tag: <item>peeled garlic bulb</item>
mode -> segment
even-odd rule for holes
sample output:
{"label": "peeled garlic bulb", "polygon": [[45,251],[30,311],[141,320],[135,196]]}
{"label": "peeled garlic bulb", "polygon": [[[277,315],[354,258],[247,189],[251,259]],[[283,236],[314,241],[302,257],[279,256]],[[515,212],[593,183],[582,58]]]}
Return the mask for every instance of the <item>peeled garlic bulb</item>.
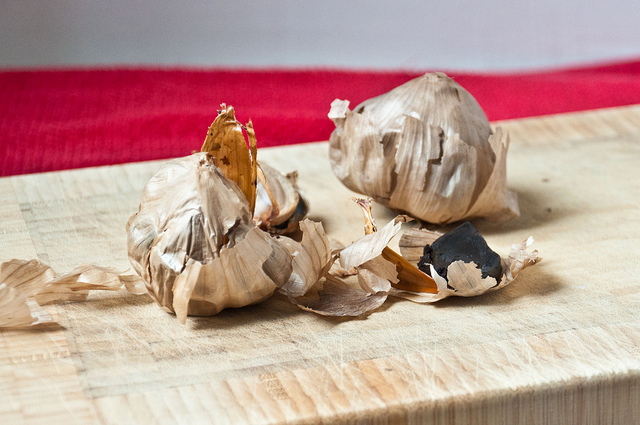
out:
{"label": "peeled garlic bulb", "polygon": [[470,93],[443,73],[432,73],[412,80],[383,95],[367,100],[350,112],[348,101],[334,100],[329,115],[337,127],[330,137],[330,159],[333,172],[349,189],[371,197],[377,202],[425,221],[442,224],[473,217],[486,217],[498,220],[506,220],[518,214],[517,195],[506,189],[506,156],[508,148],[508,137],[499,128],[493,133],[484,111]]}

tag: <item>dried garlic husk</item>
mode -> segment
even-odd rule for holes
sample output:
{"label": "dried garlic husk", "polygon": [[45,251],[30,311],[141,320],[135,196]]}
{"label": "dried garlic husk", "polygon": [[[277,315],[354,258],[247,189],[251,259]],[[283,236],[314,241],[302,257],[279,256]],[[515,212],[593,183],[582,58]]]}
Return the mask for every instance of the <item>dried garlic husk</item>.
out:
{"label": "dried garlic husk", "polygon": [[[358,316],[378,308],[387,298],[392,283],[398,282],[398,274],[395,265],[384,258],[383,253],[389,242],[399,231],[402,222],[406,221],[406,217],[399,216],[384,227],[381,231],[366,235],[340,251],[327,261],[327,253],[330,253],[330,243],[325,234],[310,236],[306,244],[304,238],[301,244],[292,243],[290,250],[298,253],[294,258],[294,269],[306,270],[305,273],[296,272],[300,276],[304,276],[295,287],[284,288],[291,301],[303,309],[327,316]],[[325,240],[321,246],[309,244],[320,239]],[[314,269],[318,270],[318,264],[323,264],[321,271],[317,273],[309,272]],[[315,266],[301,266],[313,262]],[[307,258],[314,259],[310,262]]]}
{"label": "dried garlic husk", "polygon": [[[284,247],[254,223],[254,208],[260,198],[256,191],[259,169],[256,159],[256,142],[251,123],[244,127],[236,120],[233,108],[222,104],[222,109],[210,129],[201,152],[166,163],[150,180],[144,189],[139,211],[131,217],[127,225],[129,258],[135,270],[142,278],[150,295],[165,311],[174,312],[183,324],[187,315],[206,316],[213,315],[228,307],[239,307],[260,302],[271,296],[276,289],[288,282],[292,269],[290,255]],[[248,149],[243,132],[246,128],[250,145]],[[277,219],[281,214],[268,212],[268,216]]]}
{"label": "dried garlic husk", "polygon": [[485,114],[473,96],[443,73],[429,73],[404,84],[387,93],[365,101],[350,112],[349,102],[337,99],[332,103],[329,117],[337,125],[330,139],[330,159],[333,172],[348,188],[371,197],[378,202],[395,210],[403,211],[416,218],[433,223],[448,223],[471,217],[485,217],[499,221],[510,219],[518,214],[517,195],[506,189],[506,158],[509,142],[508,137],[499,127],[493,132]]}
{"label": "dried garlic husk", "polygon": [[[418,292],[437,293],[436,282],[429,276],[423,273],[387,246],[391,240],[401,229],[402,224],[411,219],[401,214],[378,231],[373,220],[369,200],[354,199],[363,209],[365,220],[365,236],[357,240],[347,247],[341,247],[333,251],[334,256],[330,259],[331,244],[325,234],[311,231],[301,223],[301,229],[310,235],[307,240],[303,237],[302,243],[289,242],[289,251],[294,253],[294,273],[303,277],[291,287],[291,281],[283,289],[292,302],[302,308],[322,315],[333,316],[358,316],[374,310],[382,305],[394,288],[407,289]],[[296,270],[305,269],[305,274]]]}
{"label": "dried garlic husk", "polygon": [[[434,293],[438,290],[435,282],[431,277],[423,273],[400,255],[387,246],[384,246],[381,252],[381,257],[388,262],[394,265],[397,275],[397,280],[390,282],[392,286],[398,289],[402,289],[420,292]],[[365,228],[364,226],[365,235],[370,235],[377,231],[374,219],[371,210],[371,199],[364,199],[352,198],[361,208],[364,214]],[[409,222],[411,218],[404,216],[397,216],[395,222]],[[398,227],[392,237],[401,229]],[[387,245],[389,241],[392,238],[387,238]]]}
{"label": "dried garlic husk", "polygon": [[37,260],[29,261],[14,259],[0,264],[0,327],[22,327],[31,326],[54,322],[53,317],[41,306],[58,301],[79,301],[87,299],[90,290],[101,290],[116,291],[125,286],[129,292],[136,294],[145,293],[138,276],[120,273],[114,269],[89,265],[80,265],[69,273],[58,275],[48,266]]}
{"label": "dried garlic husk", "polygon": [[[484,262],[479,264],[466,258],[464,254],[453,253],[449,258],[450,263],[444,272],[436,270],[440,266],[425,262],[427,248],[448,235],[423,229],[413,229],[404,233],[400,241],[401,254],[410,262],[416,264],[421,262],[421,269],[425,266],[429,267],[429,273],[436,282],[438,290],[436,294],[415,292],[396,289],[392,290],[392,295],[421,303],[430,303],[452,296],[471,297],[502,288],[513,282],[522,270],[541,261],[536,250],[528,250],[535,240],[531,237],[521,243],[512,245],[510,254],[506,257],[500,259],[500,272],[497,277],[487,268],[483,269]],[[470,224],[466,223],[453,230],[450,234]],[[469,243],[468,234],[465,234],[462,243]]]}

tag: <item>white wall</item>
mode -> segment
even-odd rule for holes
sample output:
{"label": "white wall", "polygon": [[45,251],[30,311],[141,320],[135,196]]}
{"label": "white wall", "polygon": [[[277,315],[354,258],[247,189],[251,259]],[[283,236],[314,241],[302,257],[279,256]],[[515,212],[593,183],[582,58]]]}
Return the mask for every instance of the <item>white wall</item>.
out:
{"label": "white wall", "polygon": [[616,59],[640,55],[640,3],[636,0],[495,0],[489,1],[467,0],[422,1],[414,0],[388,0],[384,2],[359,0],[304,1],[298,0],[231,0],[223,1],[187,0],[0,0],[0,67],[90,64],[156,64],[280,66],[341,66],[372,68],[421,68],[493,70],[538,67]]}

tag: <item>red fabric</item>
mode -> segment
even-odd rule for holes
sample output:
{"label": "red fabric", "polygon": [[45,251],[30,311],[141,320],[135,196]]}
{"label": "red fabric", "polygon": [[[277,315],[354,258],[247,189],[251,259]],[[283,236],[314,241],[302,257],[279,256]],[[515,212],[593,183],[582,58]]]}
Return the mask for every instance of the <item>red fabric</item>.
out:
{"label": "red fabric", "polygon": [[[421,74],[417,72],[381,72],[334,70],[140,69],[115,68],[107,69],[2,71],[0,75],[0,172],[1,176],[184,156],[199,148],[220,104],[224,102],[235,107],[238,119],[243,122],[252,118],[260,147],[327,140],[334,126],[327,116],[330,104],[335,98],[348,99],[353,107],[364,99],[383,93]],[[640,103],[640,60],[615,64],[550,71],[504,74],[448,73],[477,98],[491,120],[497,120]]]}

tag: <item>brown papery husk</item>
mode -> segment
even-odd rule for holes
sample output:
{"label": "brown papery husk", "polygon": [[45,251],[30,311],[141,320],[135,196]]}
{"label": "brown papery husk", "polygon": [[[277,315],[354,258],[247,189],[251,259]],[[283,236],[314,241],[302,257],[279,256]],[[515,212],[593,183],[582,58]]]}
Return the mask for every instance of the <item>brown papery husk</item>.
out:
{"label": "brown papery husk", "polygon": [[[303,295],[295,296],[288,294],[291,301],[303,309],[327,316],[358,316],[371,312],[384,303],[391,289],[392,283],[398,282],[398,274],[395,264],[385,259],[383,253],[391,239],[400,231],[402,223],[406,221],[406,217],[398,216],[377,232],[366,235],[345,248],[338,251],[336,255],[339,260],[334,263],[332,259],[327,265],[331,267],[327,273]],[[322,252],[323,257],[331,252],[331,244],[327,238],[322,250],[314,250],[310,256],[319,256],[315,252]]]}
{"label": "brown papery husk", "polygon": [[498,221],[508,220],[518,214],[517,196],[506,189],[506,155],[508,148],[508,138],[500,129],[493,133],[486,116],[477,102],[465,89],[442,73],[426,74],[373,99],[369,99],[350,111],[348,101],[334,100],[329,115],[337,127],[330,137],[330,159],[333,172],[348,188],[371,197],[381,204],[428,222],[444,224],[472,217],[485,217]]}
{"label": "brown papery husk", "polygon": [[[536,264],[541,261],[537,251],[529,249],[535,240],[530,236],[527,240],[512,245],[510,255],[500,258],[503,272],[499,285],[491,275],[483,278],[479,266],[472,262],[468,263],[461,261],[452,262],[447,269],[447,281],[438,274],[434,267],[430,266],[431,275],[436,283],[439,291],[435,294],[423,293],[393,289],[390,294],[399,297],[420,303],[431,303],[452,296],[470,297],[480,295],[486,292],[500,289],[512,283],[523,269]],[[425,245],[433,243],[442,234],[424,229],[411,229],[403,234],[399,243],[401,254],[414,265],[418,263]]]}
{"label": "brown papery husk", "polygon": [[219,256],[206,263],[188,259],[183,271],[175,277],[173,288],[173,302],[172,307],[181,323],[185,323],[187,315],[200,316],[212,316],[227,308],[235,308],[257,303],[269,298],[278,287],[282,286],[291,272],[291,266],[284,251],[274,249],[269,237],[264,238],[264,232],[257,228],[253,228],[232,248],[222,249]]}
{"label": "brown papery husk", "polygon": [[[290,253],[293,265],[293,272],[288,282],[279,290],[302,309],[326,316],[360,316],[378,308],[386,299],[390,285],[387,278],[395,279],[393,267],[377,266],[373,263],[380,260],[380,251],[389,241],[358,241],[339,252],[347,251],[355,245],[356,253],[373,244],[379,252],[363,256],[349,264],[350,272],[339,273],[335,270],[343,270],[336,261],[337,257],[333,254],[332,244],[324,232],[322,224],[304,219],[299,225],[303,235],[301,242],[283,237],[277,239]],[[396,234],[398,230],[381,234],[378,238],[391,237],[390,233]]]}
{"label": "brown papery husk", "polygon": [[328,275],[303,296],[290,299],[302,309],[326,316],[345,316],[352,317],[364,315],[380,307],[386,300],[388,296],[388,292],[382,291],[374,293],[370,293],[347,283],[345,278],[338,278],[332,275]]}
{"label": "brown papery husk", "polygon": [[300,194],[296,182],[297,175],[295,172],[285,176],[267,165],[257,163],[257,141],[251,120],[245,126],[236,120],[234,107],[222,104],[218,115],[210,127],[201,149],[226,178],[236,183],[247,200],[249,209],[254,215],[254,220],[262,229],[274,234],[286,234],[297,230],[299,221],[306,217],[309,208],[307,200]]}
{"label": "brown papery husk", "polygon": [[[426,292],[433,293],[437,292],[437,287],[435,281],[386,245],[391,238],[384,239],[380,240],[385,244],[378,259],[379,267],[394,268],[396,278],[392,279],[388,279],[394,288],[418,292]],[[377,227],[371,211],[371,199],[351,198],[362,210],[365,222],[364,229],[366,235],[364,239],[377,232]],[[401,215],[394,220],[395,230],[392,237],[398,232],[400,223],[405,223],[412,220],[410,217]],[[383,231],[388,231],[389,225],[387,225]],[[379,239],[380,235],[373,237]]]}
{"label": "brown papery husk", "polygon": [[146,292],[138,276],[119,272],[111,268],[88,265],[80,265],[69,273],[58,275],[48,266],[38,260],[29,261],[14,259],[0,264],[0,328],[25,327],[54,322],[54,318],[41,306],[59,301],[79,301],[86,300],[91,290],[117,291],[125,287],[130,293],[139,294]]}
{"label": "brown papery husk", "polygon": [[277,238],[278,243],[286,249],[290,256],[292,261],[292,272],[286,284],[281,288],[281,292],[285,293],[290,297],[299,297],[305,294],[328,273],[335,260],[330,242],[321,223],[308,220],[303,220],[300,224],[300,229],[302,232],[302,240],[298,242],[290,238],[282,237]]}

